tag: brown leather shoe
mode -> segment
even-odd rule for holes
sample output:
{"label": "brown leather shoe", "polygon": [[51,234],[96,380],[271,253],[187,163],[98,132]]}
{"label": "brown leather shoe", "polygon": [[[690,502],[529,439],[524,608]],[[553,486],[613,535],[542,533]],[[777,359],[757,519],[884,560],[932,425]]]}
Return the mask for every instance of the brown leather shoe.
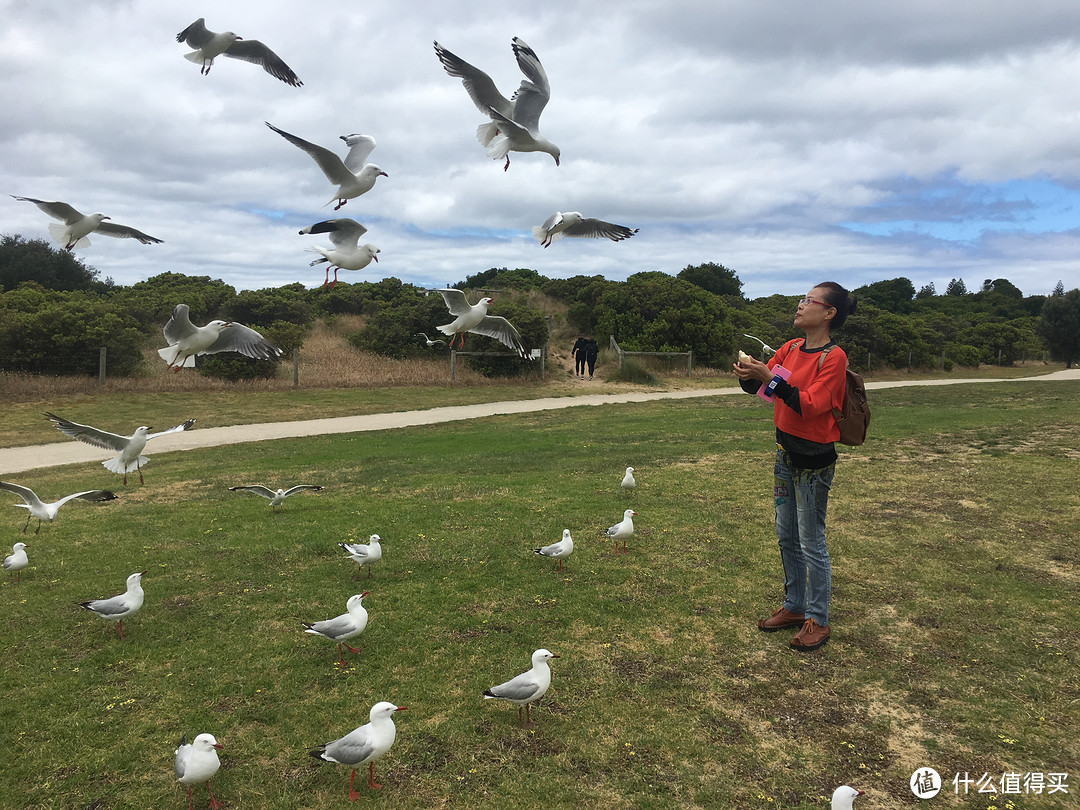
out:
{"label": "brown leather shoe", "polygon": [[827,642],[830,634],[830,626],[819,626],[814,619],[808,618],[799,632],[795,635],[790,644],[793,649],[805,652],[817,649]]}
{"label": "brown leather shoe", "polygon": [[758,622],[758,629],[765,632],[774,632],[779,630],[802,626],[804,623],[804,615],[800,613],[792,613],[781,607],[772,614],[766,619],[760,619]]}

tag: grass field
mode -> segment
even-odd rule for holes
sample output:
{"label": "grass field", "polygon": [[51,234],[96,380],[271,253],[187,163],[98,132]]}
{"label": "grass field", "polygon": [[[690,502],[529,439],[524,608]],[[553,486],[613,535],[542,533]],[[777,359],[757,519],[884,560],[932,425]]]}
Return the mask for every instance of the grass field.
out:
{"label": "grass field", "polygon": [[[582,408],[431,427],[154,455],[143,486],[126,487],[96,463],[21,475],[15,481],[54,496],[88,487],[115,488],[117,502],[68,504],[38,536],[22,536],[23,510],[0,509],[5,545],[27,538],[31,563],[20,582],[0,581],[3,707],[0,807],[114,809],[185,806],[172,774],[172,751],[180,735],[210,731],[225,745],[213,792],[230,807],[307,808],[346,806],[347,768],[315,762],[306,751],[365,723],[371,704],[387,699],[410,708],[397,715],[398,741],[375,768],[384,787],[356,804],[383,807],[826,808],[833,787],[846,782],[866,791],[855,810],[915,806],[907,781],[916,767],[934,766],[948,783],[931,807],[1055,808],[1075,806],[1078,776],[1080,501],[1075,485],[1080,443],[1080,383],[1009,383],[874,391],[870,440],[841,456],[830,506],[830,550],[833,560],[832,641],[814,654],[791,653],[788,633],[761,634],[754,624],[781,600],[780,566],[771,524],[771,420],[755,397]],[[514,706],[480,699],[483,689],[526,669],[533,648],[558,652],[551,690],[534,712],[537,728],[521,731]],[[1008,772],[1068,772],[1070,795],[953,794],[952,775]],[[336,646],[303,633],[300,621],[329,618],[363,589],[371,619],[345,669],[335,666]],[[146,606],[125,624],[128,640],[74,603],[119,592],[128,573],[145,569]],[[226,489],[239,483],[287,484],[321,482],[326,491],[297,495],[275,516],[264,499]],[[358,584],[336,541],[384,537],[384,559]],[[600,534],[630,503],[639,513],[629,555],[614,555]],[[530,550],[557,539],[569,527],[577,546],[562,575]],[[635,467],[640,487],[630,498],[617,485],[627,464]]]}

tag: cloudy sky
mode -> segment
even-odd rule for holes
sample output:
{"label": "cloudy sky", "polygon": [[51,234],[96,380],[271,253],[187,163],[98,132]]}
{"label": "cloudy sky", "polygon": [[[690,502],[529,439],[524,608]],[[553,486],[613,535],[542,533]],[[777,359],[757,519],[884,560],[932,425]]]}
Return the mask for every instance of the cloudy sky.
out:
{"label": "cloudy sky", "polygon": [[[954,276],[976,290],[986,278],[1007,278],[1027,294],[1048,293],[1059,280],[1076,287],[1080,236],[1080,3],[1070,0],[906,0],[890,4],[860,0],[633,0],[577,3],[455,0],[232,0],[205,5],[164,0],[0,0],[0,145],[0,233],[47,239],[49,217],[9,194],[69,202],[85,213],[99,211],[164,240],[159,246],[95,236],[79,258],[122,285],[167,271],[220,278],[242,290],[323,280],[304,248],[329,241],[296,231],[331,215],[333,188],[308,156],[265,127],[264,121],[344,154],[343,133],[369,133],[379,144],[370,158],[390,175],[337,213],[365,223],[382,262],[343,280],[397,277],[420,286],[444,285],[492,267],[526,267],[553,278],[596,273],[615,280],[646,269],[676,274],[686,266],[715,261],[737,272],[749,297],[799,293],[828,278],[852,287],[901,275],[941,291]],[[433,39],[485,71],[508,97],[522,79],[509,45],[515,35],[530,43],[546,67],[553,93],[540,128],[562,151],[561,167],[545,154],[513,154],[509,172],[486,156],[474,133],[483,120],[459,81],[446,75],[432,50]],[[270,45],[305,83],[294,89],[245,62],[220,57],[205,77],[174,36],[201,15],[211,30],[231,30]],[[641,230],[628,241],[564,240],[544,250],[530,231],[557,210],[574,210]]]}

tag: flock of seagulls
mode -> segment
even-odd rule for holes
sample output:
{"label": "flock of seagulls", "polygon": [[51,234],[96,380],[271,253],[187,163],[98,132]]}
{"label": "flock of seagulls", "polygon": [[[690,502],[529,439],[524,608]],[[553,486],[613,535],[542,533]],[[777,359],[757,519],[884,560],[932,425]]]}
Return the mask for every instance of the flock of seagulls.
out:
{"label": "flock of seagulls", "polygon": [[[492,160],[505,160],[504,172],[510,167],[510,152],[544,152],[560,165],[561,149],[539,132],[539,120],[552,95],[547,75],[533,48],[515,36],[510,47],[525,78],[508,100],[487,74],[435,42],[436,56],[450,77],[459,78],[478,110],[489,119],[477,128],[477,138]],[[256,331],[238,323],[214,320],[202,327],[192,324],[187,304],[177,304],[163,332],[169,345],[158,353],[175,370],[194,367],[195,356],[231,351],[262,360],[278,359],[283,352]],[[349,150],[343,159],[331,150],[293,135],[266,122],[266,126],[309,155],[334,186],[335,211],[372,189],[387,172],[367,160],[375,147],[375,139],[362,133],[340,136]],[[374,762],[391,748],[397,735],[392,715],[407,708],[384,700],[371,706],[368,723],[309,752],[318,760],[350,766],[349,800],[361,797],[353,788],[357,769],[367,763],[369,789],[381,788],[374,780]],[[211,32],[200,17],[175,37],[195,50],[183,56],[207,75],[219,56],[251,62],[293,88],[304,85],[291,68],[264,43],[228,32]],[[149,461],[142,453],[149,439],[192,428],[194,418],[157,434],[144,425],[126,437],[48,414],[48,419],[67,436],[117,453],[102,464],[117,475],[137,472],[143,484],[142,468]],[[338,270],[359,271],[378,259],[379,248],[358,242],[368,229],[354,219],[336,217],[303,228],[299,234],[327,234],[333,248],[309,247],[323,256],[310,264],[327,264],[323,287],[336,285]],[[50,234],[68,251],[88,246],[91,232],[153,244],[163,241],[97,213],[86,216],[67,203],[16,196],[63,223],[49,226]],[[437,289],[454,319],[437,330],[463,346],[467,331],[494,338],[525,358],[530,356],[516,328],[504,318],[488,315],[490,296],[470,305],[460,289]],[[547,693],[552,678],[549,661],[560,656],[543,647],[532,652],[530,669],[483,692],[483,698],[503,700],[518,706],[518,726],[532,726],[530,707]],[[210,781],[220,767],[217,751],[222,747],[211,733],[200,733],[188,744],[182,737],[175,751],[175,778],[187,788],[190,810],[193,786],[205,782],[212,810],[221,806],[210,790]],[[626,240],[639,231],[572,212],[556,212],[532,232],[544,249],[563,237]],[[363,633],[369,621],[364,592],[348,598],[345,614],[322,621],[301,623],[305,632],[338,644],[338,664],[344,664],[342,647],[358,654],[347,642]],[[128,576],[124,593],[77,604],[114,624],[124,640],[123,621],[144,606],[143,571]],[[28,488],[0,480],[0,489],[19,495],[28,514],[24,535],[35,516],[40,524],[54,520],[60,507],[71,500],[108,501],[118,496],[107,490],[86,490],[47,504]],[[357,567],[356,576],[382,558],[382,538],[373,533],[367,544],[338,543]],[[283,510],[284,499],[300,491],[321,491],[321,486],[304,484],[277,490],[261,485],[233,486],[229,490],[251,492],[270,500],[272,512]],[[634,509],[625,509],[622,520],[601,534],[614,541],[616,553],[627,553],[627,540],[634,535]],[[561,540],[533,551],[553,561],[558,572],[575,549],[570,529],[564,530]],[[28,566],[27,543],[17,542],[2,567],[21,581],[21,571]],[[860,791],[843,785],[832,794],[833,810],[849,810]],[[633,467],[627,467],[620,487],[631,495],[636,487]],[[445,343],[418,332],[428,347]]]}

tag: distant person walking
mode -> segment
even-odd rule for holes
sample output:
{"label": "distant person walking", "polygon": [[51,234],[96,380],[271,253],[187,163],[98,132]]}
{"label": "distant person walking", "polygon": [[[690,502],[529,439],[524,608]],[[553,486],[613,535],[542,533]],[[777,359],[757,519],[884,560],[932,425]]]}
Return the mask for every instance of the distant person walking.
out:
{"label": "distant person walking", "polygon": [[[821,647],[830,637],[829,610],[831,591],[831,568],[825,533],[826,509],[837,457],[834,445],[840,433],[831,409],[843,407],[847,357],[831,338],[831,330],[839,328],[856,308],[855,297],[834,281],[816,285],[799,303],[793,322],[807,337],[786,342],[766,364],[751,358],[733,367],[744,391],[756,395],[761,387],[774,396],[773,410],[777,447],[774,469],[774,503],[775,525],[784,573],[784,599],[781,607],[757,624],[764,633],[799,627],[790,644],[794,650],[807,651]],[[779,366],[791,373],[786,380],[773,370]]]}
{"label": "distant person walking", "polygon": [[588,368],[589,380],[593,379],[595,367],[598,355],[598,343],[591,338],[586,341],[585,354]]}
{"label": "distant person walking", "polygon": [[576,341],[572,349],[572,354],[575,360],[575,374],[580,379],[584,379],[584,373],[586,366],[586,348],[588,341],[584,336],[579,336]]}

